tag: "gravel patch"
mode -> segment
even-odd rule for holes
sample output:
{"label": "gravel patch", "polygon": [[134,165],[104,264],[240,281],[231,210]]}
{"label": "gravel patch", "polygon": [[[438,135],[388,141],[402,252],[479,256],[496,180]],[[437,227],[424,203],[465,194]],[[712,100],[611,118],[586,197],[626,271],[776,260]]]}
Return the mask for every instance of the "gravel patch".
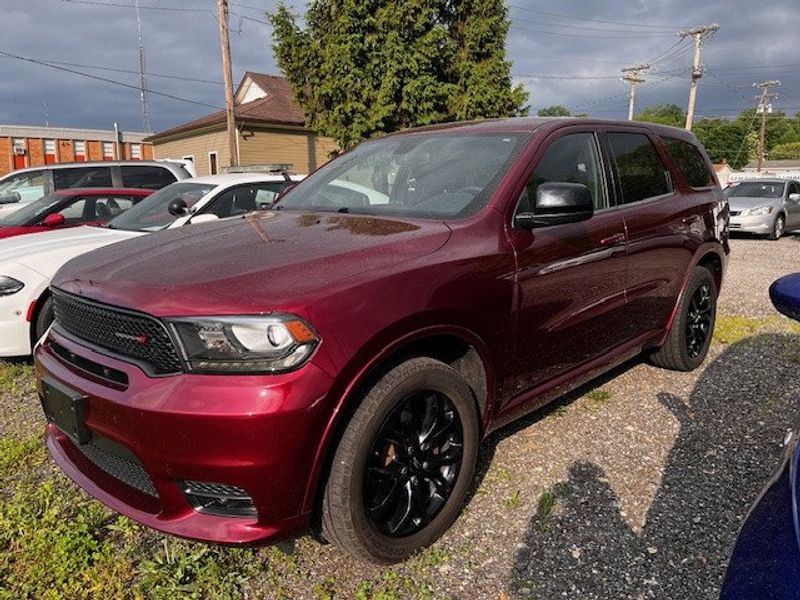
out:
{"label": "gravel patch", "polygon": [[[799,341],[784,332],[781,320],[772,320],[752,336],[732,344],[714,344],[705,366],[693,373],[675,373],[654,368],[636,359],[491,437],[483,447],[472,495],[460,518],[438,544],[405,564],[383,569],[364,567],[336,548],[305,537],[282,547],[285,554],[265,549],[256,554],[264,573],[249,577],[243,584],[245,598],[385,598],[534,599],[717,598],[728,558],[738,530],[749,507],[781,458],[781,441],[800,415],[797,357],[786,350]],[[720,303],[719,316],[774,317],[766,292],[771,281],[790,271],[800,247],[794,237],[776,241],[733,239],[731,259]],[[33,385],[24,381],[18,389],[0,391],[0,434],[26,436],[43,425]],[[153,534],[156,548],[165,536]]]}

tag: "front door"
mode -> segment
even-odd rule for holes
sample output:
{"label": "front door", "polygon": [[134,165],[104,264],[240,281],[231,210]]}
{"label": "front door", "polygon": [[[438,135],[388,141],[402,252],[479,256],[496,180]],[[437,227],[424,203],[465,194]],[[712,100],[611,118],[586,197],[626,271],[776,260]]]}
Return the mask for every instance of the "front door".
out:
{"label": "front door", "polygon": [[514,230],[512,236],[518,263],[517,369],[516,394],[543,385],[592,360],[625,341],[620,333],[625,311],[625,291],[626,263],[624,222],[619,212],[610,206],[605,173],[595,133],[572,130],[553,139],[536,165],[519,202],[518,212],[529,212],[539,184],[547,182],[570,182],[585,184],[592,193],[596,212],[589,220],[522,231]]}
{"label": "front door", "polygon": [[787,188],[786,200],[787,222],[787,229],[796,229],[800,228],[800,183],[793,181],[789,181]]}

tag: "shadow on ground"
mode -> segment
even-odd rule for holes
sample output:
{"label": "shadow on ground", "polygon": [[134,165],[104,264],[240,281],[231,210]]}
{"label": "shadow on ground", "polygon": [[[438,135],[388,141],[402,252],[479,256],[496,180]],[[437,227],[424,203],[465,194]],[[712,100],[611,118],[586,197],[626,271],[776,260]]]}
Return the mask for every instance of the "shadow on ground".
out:
{"label": "shadow on ground", "polygon": [[780,460],[782,439],[800,418],[800,366],[789,358],[799,340],[789,335],[759,335],[733,345],[706,367],[688,400],[665,394],[658,399],[680,422],[680,432],[667,460],[661,486],[649,511],[643,531],[634,531],[620,513],[618,500],[599,466],[575,462],[567,480],[552,488],[557,506],[547,518],[533,514],[510,575],[510,589],[518,598],[653,598],[676,599],[717,598],[730,552],[744,516]]}

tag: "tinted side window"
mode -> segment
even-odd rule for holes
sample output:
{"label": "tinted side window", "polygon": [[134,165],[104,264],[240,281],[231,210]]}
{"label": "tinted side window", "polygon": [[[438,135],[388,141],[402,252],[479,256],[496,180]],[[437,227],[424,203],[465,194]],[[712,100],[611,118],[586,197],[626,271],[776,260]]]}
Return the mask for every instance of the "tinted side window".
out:
{"label": "tinted side window", "polygon": [[110,167],[83,167],[79,168],[73,168],[53,169],[53,175],[54,187],[56,190],[69,188],[90,187],[113,187]]}
{"label": "tinted side window", "polygon": [[202,211],[212,213],[222,218],[248,213],[269,208],[272,198],[286,185],[282,181],[273,183],[257,183],[244,185],[229,189],[219,195],[213,202],[209,209]]}
{"label": "tinted side window", "polygon": [[791,194],[800,193],[800,185],[796,182],[790,182],[788,191],[787,196],[788,198],[788,194]]}
{"label": "tinted side window", "polygon": [[668,173],[650,139],[645,134],[631,133],[609,133],[608,137],[621,189],[623,203],[628,204],[671,192]]}
{"label": "tinted side window", "polygon": [[668,150],[691,187],[705,187],[714,185],[715,181],[713,176],[708,169],[705,161],[700,153],[694,145],[686,141],[668,137],[663,139]]}
{"label": "tinted side window", "polygon": [[558,182],[579,183],[587,186],[592,193],[595,209],[606,208],[606,198],[603,183],[602,169],[595,137],[593,133],[577,133],[563,136],[551,143],[540,160],[520,201],[519,212],[528,212],[532,210],[532,203],[539,185],[550,182]]}
{"label": "tinted side window", "polygon": [[176,181],[176,178],[169,170],[162,167],[145,165],[139,166],[122,166],[121,170],[123,181],[123,186],[127,188],[159,189]]}

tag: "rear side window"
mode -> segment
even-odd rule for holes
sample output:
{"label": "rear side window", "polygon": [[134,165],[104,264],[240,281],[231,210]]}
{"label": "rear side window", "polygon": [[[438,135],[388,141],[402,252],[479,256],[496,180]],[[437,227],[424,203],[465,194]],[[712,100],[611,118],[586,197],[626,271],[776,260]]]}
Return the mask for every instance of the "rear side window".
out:
{"label": "rear side window", "polygon": [[620,185],[623,203],[628,204],[672,192],[668,173],[649,137],[643,134],[633,133],[609,133],[608,138],[610,145],[613,159]]}
{"label": "rear side window", "polygon": [[703,157],[694,145],[688,142],[679,139],[666,137],[663,140],[670,154],[689,183],[690,186],[695,188],[706,187],[714,185],[715,181],[713,176],[709,170]]}
{"label": "rear side window", "polygon": [[57,190],[69,188],[100,187],[113,187],[110,167],[82,167],[78,168],[62,168],[53,170],[53,176],[54,188]]}
{"label": "rear side window", "polygon": [[123,186],[127,188],[155,189],[160,189],[176,181],[176,177],[167,169],[158,166],[136,165],[130,166],[122,166],[121,171],[123,182]]}

